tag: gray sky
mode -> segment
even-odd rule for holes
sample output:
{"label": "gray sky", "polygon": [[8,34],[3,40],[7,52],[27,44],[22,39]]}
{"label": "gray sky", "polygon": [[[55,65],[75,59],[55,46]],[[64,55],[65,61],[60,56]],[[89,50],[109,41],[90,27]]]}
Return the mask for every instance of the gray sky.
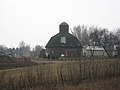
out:
{"label": "gray sky", "polygon": [[5,45],[9,47],[17,47],[20,41],[25,41],[26,43],[31,45],[32,47],[36,45],[41,45],[45,46],[50,38],[52,36],[59,32],[59,24],[64,21],[68,23],[72,29],[75,26],[84,24],[85,25],[91,26],[92,25],[107,28],[111,30],[120,27],[120,4],[120,0],[0,0],[0,45]]}

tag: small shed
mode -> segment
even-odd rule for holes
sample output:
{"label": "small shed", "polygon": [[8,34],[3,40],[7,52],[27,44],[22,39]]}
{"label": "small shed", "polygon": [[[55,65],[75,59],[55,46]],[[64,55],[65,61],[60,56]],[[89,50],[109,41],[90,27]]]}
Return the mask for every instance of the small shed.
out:
{"label": "small shed", "polygon": [[[84,46],[83,51],[83,56],[87,56],[88,57],[92,56],[93,53],[93,56],[108,57],[108,55],[107,54],[103,47],[99,46]],[[114,47],[112,51],[111,52],[109,51],[107,52],[111,53],[112,57],[113,56],[117,55],[117,51],[115,47]]]}

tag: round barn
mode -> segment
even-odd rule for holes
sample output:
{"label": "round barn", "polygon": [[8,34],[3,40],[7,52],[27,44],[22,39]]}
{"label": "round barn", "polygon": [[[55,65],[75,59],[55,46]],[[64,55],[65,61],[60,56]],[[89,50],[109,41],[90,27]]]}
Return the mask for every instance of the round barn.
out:
{"label": "round barn", "polygon": [[50,38],[50,39],[45,47],[46,47],[46,54],[51,58],[57,58],[62,56],[67,57],[80,57],[82,54],[82,46],[78,39],[76,37],[69,33],[69,25],[65,22],[64,22],[60,24],[59,27],[59,33]]}

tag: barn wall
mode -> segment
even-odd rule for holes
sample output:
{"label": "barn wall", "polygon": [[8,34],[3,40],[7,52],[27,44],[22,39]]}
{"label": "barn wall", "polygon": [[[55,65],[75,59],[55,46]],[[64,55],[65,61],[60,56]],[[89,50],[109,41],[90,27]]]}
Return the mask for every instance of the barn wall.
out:
{"label": "barn wall", "polygon": [[63,54],[67,57],[78,57],[82,55],[82,49],[78,48],[47,48],[46,51],[51,57],[54,56],[55,57],[59,57]]}

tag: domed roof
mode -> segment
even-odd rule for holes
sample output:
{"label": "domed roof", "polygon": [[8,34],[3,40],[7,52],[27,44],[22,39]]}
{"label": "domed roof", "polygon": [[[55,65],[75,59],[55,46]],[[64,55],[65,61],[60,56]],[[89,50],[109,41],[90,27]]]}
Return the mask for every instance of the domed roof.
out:
{"label": "domed roof", "polygon": [[[82,47],[81,44],[77,38],[69,33],[59,33],[54,36],[52,37],[51,38],[48,43],[47,42],[46,48],[81,48]],[[61,43],[61,37],[65,37],[66,39],[66,43]]]}
{"label": "domed roof", "polygon": [[59,25],[69,25],[65,22],[63,22]]}
{"label": "domed roof", "polygon": [[78,39],[76,39],[78,38],[69,33],[69,26],[66,22],[62,22],[59,26],[59,33],[55,35],[52,37],[51,38],[48,43],[47,42],[46,48],[56,48],[54,47],[59,48],[78,48],[82,47],[82,46]]}

